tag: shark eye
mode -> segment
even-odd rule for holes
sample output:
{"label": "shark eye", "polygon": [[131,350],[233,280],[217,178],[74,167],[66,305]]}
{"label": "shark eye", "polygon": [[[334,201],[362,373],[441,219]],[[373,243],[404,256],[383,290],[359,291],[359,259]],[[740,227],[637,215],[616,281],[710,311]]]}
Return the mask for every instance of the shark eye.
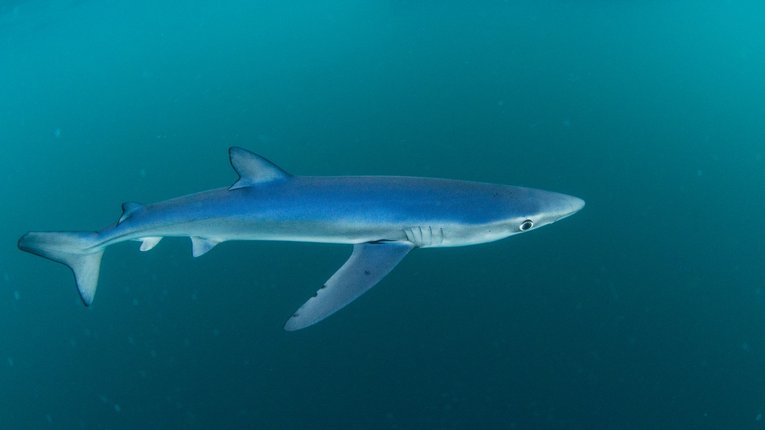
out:
{"label": "shark eye", "polygon": [[534,224],[532,220],[528,219],[525,219],[520,225],[520,231],[526,231],[532,228]]}

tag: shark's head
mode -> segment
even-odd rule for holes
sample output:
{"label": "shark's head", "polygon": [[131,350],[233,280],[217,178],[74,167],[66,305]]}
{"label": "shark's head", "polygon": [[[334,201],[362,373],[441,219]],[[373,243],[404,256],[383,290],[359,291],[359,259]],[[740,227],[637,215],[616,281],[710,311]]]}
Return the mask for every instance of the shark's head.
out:
{"label": "shark's head", "polygon": [[515,206],[511,217],[506,220],[511,235],[530,231],[549,224],[572,215],[582,209],[585,204],[584,200],[576,197],[558,193],[522,187],[521,191],[523,204]]}

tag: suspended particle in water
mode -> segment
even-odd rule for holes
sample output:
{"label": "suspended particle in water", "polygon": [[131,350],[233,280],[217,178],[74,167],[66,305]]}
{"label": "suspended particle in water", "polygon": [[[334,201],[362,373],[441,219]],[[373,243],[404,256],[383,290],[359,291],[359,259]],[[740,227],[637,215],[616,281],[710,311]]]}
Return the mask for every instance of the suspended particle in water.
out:
{"label": "suspended particle in water", "polygon": [[61,128],[55,128],[53,132],[53,134],[54,138],[59,139],[61,136],[62,132]]}

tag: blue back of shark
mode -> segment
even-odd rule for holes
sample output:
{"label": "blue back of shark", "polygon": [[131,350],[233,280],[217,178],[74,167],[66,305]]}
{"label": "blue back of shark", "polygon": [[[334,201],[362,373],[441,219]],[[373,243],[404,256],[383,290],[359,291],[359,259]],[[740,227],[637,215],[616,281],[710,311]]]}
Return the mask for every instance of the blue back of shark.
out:
{"label": "blue back of shark", "polygon": [[474,245],[496,240],[535,229],[571,215],[585,206],[581,199],[563,194],[523,187],[433,178],[382,176],[351,176],[327,177],[293,176],[261,156],[234,146],[229,152],[231,164],[240,177],[231,187],[211,190],[147,205],[124,203],[122,215],[116,224],[95,232],[29,232],[19,239],[18,248],[66,265],[73,270],[82,302],[90,306],[95,295],[103,251],[109,245],[130,240],[141,241],[140,251],[149,251],[165,237],[190,237],[194,257],[202,256],[220,243],[231,240],[277,240],[353,244],[352,255],[321,288],[288,319],[284,329],[295,330],[315,324],[344,307],[379,282],[414,248]]}

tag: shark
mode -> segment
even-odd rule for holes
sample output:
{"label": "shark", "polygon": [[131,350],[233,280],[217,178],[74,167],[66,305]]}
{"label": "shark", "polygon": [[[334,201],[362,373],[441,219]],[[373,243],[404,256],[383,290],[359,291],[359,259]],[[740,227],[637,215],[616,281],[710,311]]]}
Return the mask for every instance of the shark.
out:
{"label": "shark", "polygon": [[230,147],[229,161],[239,177],[232,186],[200,192],[146,205],[130,202],[122,203],[122,213],[116,223],[97,231],[35,231],[24,234],[17,242],[21,250],[64,264],[73,272],[80,297],[86,306],[91,305],[97,288],[102,257],[106,247],[126,241],[140,241],[140,251],[150,251],[165,237],[190,237],[194,257],[202,256],[222,242],[234,240],[258,240],[315,242],[353,245],[350,257],[284,324],[284,330],[295,331],[316,324],[346,306],[377,284],[415,248],[455,247],[485,243],[532,231],[572,215],[585,207],[582,199],[565,194],[524,187],[449,179],[397,176],[304,176],[292,175],[264,157],[239,147]]}

